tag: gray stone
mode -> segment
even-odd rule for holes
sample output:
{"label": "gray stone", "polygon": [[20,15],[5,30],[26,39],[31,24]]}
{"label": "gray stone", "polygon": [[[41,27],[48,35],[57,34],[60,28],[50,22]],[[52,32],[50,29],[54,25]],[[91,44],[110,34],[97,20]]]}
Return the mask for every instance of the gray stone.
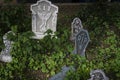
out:
{"label": "gray stone", "polygon": [[105,74],[102,70],[97,69],[99,70],[92,70],[90,73],[91,78],[87,80],[109,80],[108,76],[107,78]]}
{"label": "gray stone", "polygon": [[8,40],[7,35],[11,33],[14,35],[15,34],[11,31],[10,31],[6,33],[5,34],[3,37],[3,41],[5,45],[5,47],[1,52],[0,57],[0,61],[7,62],[11,62],[12,60],[12,58],[10,54],[12,45],[14,43],[12,41]]}
{"label": "gray stone", "polygon": [[52,4],[51,3],[50,1],[46,0],[40,0],[35,4],[31,5],[32,17],[32,31],[34,32],[35,36],[32,37],[36,39],[41,39],[46,35],[45,32],[49,29],[51,29],[54,33],[56,30],[57,19],[58,7]]}
{"label": "gray stone", "polygon": [[89,35],[87,30],[81,29],[80,30],[76,36],[75,41],[75,52],[74,50],[75,54],[80,54],[81,56],[85,56],[85,50],[90,40]]}
{"label": "gray stone", "polygon": [[81,20],[78,18],[74,18],[73,23],[72,21],[71,26],[72,30],[71,33],[72,31],[71,38],[70,37],[71,41],[73,41],[74,43],[75,39],[76,36],[80,30],[81,29],[83,28]]}
{"label": "gray stone", "polygon": [[60,72],[49,79],[50,80],[64,80],[65,77],[67,72],[70,70],[76,70],[72,67],[69,67],[63,66],[61,72]]}

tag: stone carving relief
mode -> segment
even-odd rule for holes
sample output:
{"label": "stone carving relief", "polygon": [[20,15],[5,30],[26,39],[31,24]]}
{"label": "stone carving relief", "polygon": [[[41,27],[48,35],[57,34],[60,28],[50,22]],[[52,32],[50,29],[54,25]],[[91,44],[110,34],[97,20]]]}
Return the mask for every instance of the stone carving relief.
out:
{"label": "stone carving relief", "polygon": [[71,41],[73,41],[74,43],[75,37],[78,33],[80,30],[81,29],[83,28],[81,20],[78,18],[74,18],[73,22],[71,24],[72,32],[71,30],[72,34],[71,37]]}
{"label": "stone carving relief", "polygon": [[32,38],[40,39],[44,37],[46,35],[44,33],[49,29],[51,29],[54,33],[56,30],[57,19],[58,7],[52,4],[51,3],[50,1],[46,0],[40,0],[35,4],[31,5],[32,17],[32,30],[35,34],[36,35]]}
{"label": "stone carving relief", "polygon": [[76,54],[80,54],[81,56],[85,56],[85,50],[90,40],[88,33],[88,31],[83,29],[82,28],[76,36],[75,41],[75,52]]}

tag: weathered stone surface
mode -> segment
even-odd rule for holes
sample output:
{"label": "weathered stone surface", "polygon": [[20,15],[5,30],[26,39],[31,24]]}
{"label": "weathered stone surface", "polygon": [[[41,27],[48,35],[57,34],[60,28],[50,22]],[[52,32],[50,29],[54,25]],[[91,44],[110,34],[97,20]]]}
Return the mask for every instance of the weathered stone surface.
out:
{"label": "weathered stone surface", "polygon": [[32,17],[32,30],[35,34],[36,35],[32,38],[38,39],[42,39],[46,34],[43,34],[49,29],[51,29],[54,33],[56,30],[57,19],[58,7],[52,4],[51,3],[50,1],[46,0],[40,0],[35,4],[31,5]]}
{"label": "weathered stone surface", "polygon": [[80,54],[81,56],[85,56],[85,50],[90,40],[89,35],[87,30],[82,29],[81,28],[79,32],[76,36],[75,41],[75,54]]}
{"label": "weathered stone surface", "polygon": [[70,70],[76,70],[72,67],[69,67],[63,66],[61,72],[60,72],[54,76],[49,79],[50,80],[64,80],[65,76],[66,76],[66,72],[68,72]]}
{"label": "weathered stone surface", "polygon": [[11,62],[12,60],[12,58],[10,54],[11,49],[12,45],[13,42],[9,40],[8,41],[7,35],[11,33],[14,35],[15,34],[11,31],[7,32],[3,37],[3,41],[5,45],[5,47],[1,52],[0,57],[0,61],[7,62]]}
{"label": "weathered stone surface", "polygon": [[70,40],[74,42],[75,40],[76,35],[77,35],[81,28],[82,29],[83,28],[81,20],[78,18],[74,18],[73,22],[71,24],[72,32],[71,30],[72,34],[70,39],[72,39]]}
{"label": "weathered stone surface", "polygon": [[102,70],[94,70],[90,72],[90,74],[91,78],[87,80],[109,80],[108,76],[107,78],[105,74]]}

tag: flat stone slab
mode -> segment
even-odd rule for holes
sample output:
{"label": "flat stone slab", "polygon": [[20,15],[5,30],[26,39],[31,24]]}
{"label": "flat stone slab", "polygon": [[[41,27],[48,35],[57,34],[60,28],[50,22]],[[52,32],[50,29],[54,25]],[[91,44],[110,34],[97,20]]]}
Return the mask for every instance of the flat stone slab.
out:
{"label": "flat stone slab", "polygon": [[49,79],[50,80],[64,80],[65,77],[67,72],[70,70],[76,70],[72,67],[69,67],[63,66],[61,72],[60,72]]}

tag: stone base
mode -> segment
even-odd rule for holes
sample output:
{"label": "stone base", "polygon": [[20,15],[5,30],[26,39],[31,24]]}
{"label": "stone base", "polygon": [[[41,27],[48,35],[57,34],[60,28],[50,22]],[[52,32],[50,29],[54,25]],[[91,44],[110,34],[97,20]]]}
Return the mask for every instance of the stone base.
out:
{"label": "stone base", "polygon": [[[48,34],[35,34],[35,36],[30,37],[33,39],[42,39]],[[51,37],[55,36],[53,35],[55,34],[51,34]],[[57,38],[57,37],[56,36],[56,38]]]}
{"label": "stone base", "polygon": [[12,57],[7,55],[0,55],[0,61],[5,62],[11,62],[12,61]]}
{"label": "stone base", "polygon": [[35,35],[37,36],[32,36],[33,39],[43,39],[45,35]]}

